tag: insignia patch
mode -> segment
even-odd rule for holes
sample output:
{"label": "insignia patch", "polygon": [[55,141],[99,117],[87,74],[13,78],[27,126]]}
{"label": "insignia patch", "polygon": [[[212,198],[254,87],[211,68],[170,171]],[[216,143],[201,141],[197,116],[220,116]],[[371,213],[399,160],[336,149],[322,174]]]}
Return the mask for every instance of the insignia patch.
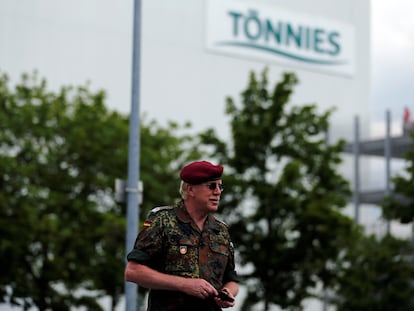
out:
{"label": "insignia patch", "polygon": [[183,255],[187,253],[187,246],[180,246],[179,251],[181,252],[179,253]]}
{"label": "insignia patch", "polygon": [[149,221],[145,221],[143,225],[145,227],[149,227],[153,224]]}

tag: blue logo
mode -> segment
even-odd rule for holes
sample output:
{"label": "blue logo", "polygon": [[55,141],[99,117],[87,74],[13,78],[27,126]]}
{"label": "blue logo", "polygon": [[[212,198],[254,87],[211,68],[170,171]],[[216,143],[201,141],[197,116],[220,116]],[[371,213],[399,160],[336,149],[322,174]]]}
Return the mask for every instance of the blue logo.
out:
{"label": "blue logo", "polygon": [[339,58],[341,55],[341,34],[339,31],[327,29],[320,27],[314,27],[298,24],[293,24],[287,21],[280,20],[260,19],[256,10],[249,10],[247,15],[237,11],[229,11],[228,15],[231,20],[232,30],[232,40],[228,40],[216,42],[217,45],[226,46],[232,46],[258,50],[297,61],[321,65],[343,65],[349,62]]}

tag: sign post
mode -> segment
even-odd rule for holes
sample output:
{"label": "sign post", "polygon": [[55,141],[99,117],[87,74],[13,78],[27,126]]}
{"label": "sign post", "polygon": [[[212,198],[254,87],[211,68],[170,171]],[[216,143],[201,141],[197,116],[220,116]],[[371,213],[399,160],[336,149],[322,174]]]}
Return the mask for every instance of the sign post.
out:
{"label": "sign post", "polygon": [[[128,178],[126,191],[127,193],[127,213],[126,254],[131,250],[138,231],[139,209],[139,189],[138,182],[140,179],[139,169],[140,157],[140,111],[139,107],[140,89],[140,48],[141,18],[141,0],[134,0],[133,31],[133,46],[132,69],[131,94],[131,109],[130,113],[129,146],[128,171]],[[138,289],[136,284],[129,282],[125,282],[125,303],[126,311],[137,311],[138,299]]]}

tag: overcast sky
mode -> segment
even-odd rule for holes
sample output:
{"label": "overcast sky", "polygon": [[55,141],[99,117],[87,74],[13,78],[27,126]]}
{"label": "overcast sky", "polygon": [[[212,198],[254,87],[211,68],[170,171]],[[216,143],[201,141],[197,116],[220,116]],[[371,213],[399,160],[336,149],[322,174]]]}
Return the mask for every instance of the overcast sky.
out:
{"label": "overcast sky", "polygon": [[[403,108],[406,106],[410,108],[413,116],[414,110],[414,21],[412,14],[414,7],[414,1],[410,0],[371,0],[372,11],[371,20],[371,38],[372,42],[371,49],[372,58],[371,62],[372,78],[372,83],[373,121],[382,121],[385,117],[385,111],[389,108],[392,118],[395,122],[402,119]],[[401,130],[398,126],[394,132]]]}

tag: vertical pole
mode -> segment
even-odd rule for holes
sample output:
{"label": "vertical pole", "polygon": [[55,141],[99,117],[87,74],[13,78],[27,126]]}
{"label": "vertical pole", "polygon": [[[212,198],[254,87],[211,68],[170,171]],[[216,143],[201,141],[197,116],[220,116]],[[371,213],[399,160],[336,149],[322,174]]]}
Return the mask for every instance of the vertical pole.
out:
{"label": "vertical pole", "polygon": [[414,244],[414,221],[412,224],[412,244]]}
{"label": "vertical pole", "polygon": [[327,290],[324,286],[323,292],[323,296],[322,311],[328,311],[328,295]]}
{"label": "vertical pole", "polygon": [[[328,290],[324,285],[323,287],[323,292],[322,307],[322,311],[327,311],[328,309],[329,304],[328,299]],[[325,133],[325,142],[328,147],[330,140],[329,129],[329,127]]]}
{"label": "vertical pole", "polygon": [[356,224],[359,224],[359,216],[360,194],[360,177],[359,172],[360,174],[359,168],[360,152],[359,129],[359,117],[355,115],[354,124],[354,142],[353,146],[354,162],[354,190],[353,197],[355,209],[355,215],[354,217]]}
{"label": "vertical pole", "polygon": [[[414,221],[412,221],[411,226],[411,242],[414,246]],[[414,265],[414,259],[413,257],[412,262]]]}
{"label": "vertical pole", "polygon": [[[390,171],[391,151],[391,140],[390,117],[390,112],[388,109],[386,112],[386,136],[384,150],[385,154],[384,154],[386,162],[386,187],[385,194],[386,196],[390,195],[390,175],[391,175]],[[387,222],[386,233],[389,234],[390,232],[390,221],[388,220]]]}
{"label": "vertical pole", "polygon": [[[133,42],[132,65],[131,98],[131,104],[129,138],[128,178],[126,191],[127,193],[127,213],[126,254],[132,249],[138,230],[139,208],[139,187],[138,182],[140,179],[139,169],[140,157],[140,111],[139,107],[140,87],[140,59],[141,7],[141,0],[134,0],[133,27]],[[136,311],[138,299],[137,285],[129,282],[125,282],[125,303],[126,311]]]}

